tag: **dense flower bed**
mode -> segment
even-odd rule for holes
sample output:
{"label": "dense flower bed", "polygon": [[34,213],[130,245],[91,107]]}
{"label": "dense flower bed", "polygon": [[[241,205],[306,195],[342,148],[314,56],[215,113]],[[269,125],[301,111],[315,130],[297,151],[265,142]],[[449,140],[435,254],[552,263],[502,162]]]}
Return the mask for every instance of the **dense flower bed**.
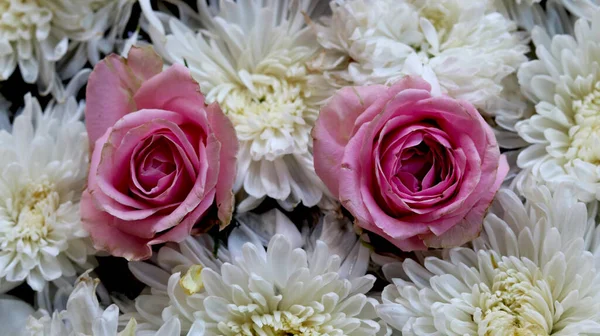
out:
{"label": "dense flower bed", "polygon": [[0,0],[0,318],[1,334],[62,336],[345,335],[600,335],[600,154],[600,1],[594,0],[117,0]]}

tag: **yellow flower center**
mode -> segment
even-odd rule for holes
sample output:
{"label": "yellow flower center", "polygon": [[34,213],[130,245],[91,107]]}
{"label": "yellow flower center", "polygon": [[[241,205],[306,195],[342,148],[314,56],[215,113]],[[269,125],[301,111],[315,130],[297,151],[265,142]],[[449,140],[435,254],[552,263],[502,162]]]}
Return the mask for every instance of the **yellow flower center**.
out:
{"label": "yellow flower center", "polygon": [[461,5],[455,1],[451,0],[431,0],[425,1],[425,5],[421,1],[423,0],[412,1],[422,6],[420,10],[420,16],[425,18],[430,21],[435,28],[441,43],[443,42],[454,26],[454,25],[458,20],[458,14],[460,14],[462,9]]}
{"label": "yellow flower center", "polygon": [[578,158],[593,164],[600,164],[600,82],[598,82],[592,92],[580,100],[573,101],[572,105],[574,113],[574,119],[575,125],[569,129],[569,135],[571,139],[571,147],[567,154],[567,158],[572,159]]}
{"label": "yellow flower center", "polygon": [[60,201],[58,193],[54,190],[54,186],[46,182],[37,184],[31,184],[12,200],[10,215],[14,226],[5,241],[12,242],[19,240],[24,242],[35,243],[45,239],[52,231],[52,224],[47,222],[48,217],[51,217],[58,207]]}
{"label": "yellow flower center", "polygon": [[251,321],[241,324],[237,324],[234,322],[228,322],[228,328],[237,335],[244,336],[257,336],[261,335],[282,336],[300,335],[303,336],[318,336],[328,334],[329,330],[320,330],[319,326],[313,326],[311,322],[307,320],[310,316],[306,314],[307,307],[295,307],[298,309],[305,309],[304,314],[295,315],[290,312],[276,311],[270,314],[256,315],[252,316]]}
{"label": "yellow flower center", "polygon": [[491,289],[484,285],[480,287],[481,294],[478,300],[480,310],[475,314],[474,319],[478,326],[478,334],[488,336],[538,336],[549,335],[552,329],[552,318],[549,322],[539,309],[548,304],[542,299],[545,293],[539,284],[541,276],[538,270],[532,274],[521,264],[522,268],[517,269],[509,263],[503,262],[498,265],[494,264],[496,272]]}
{"label": "yellow flower center", "polygon": [[240,140],[249,144],[251,157],[257,161],[262,159],[273,160],[283,155],[295,153],[305,153],[308,149],[310,131],[318,114],[317,108],[308,106],[306,100],[310,97],[310,93],[304,80],[282,80],[274,77],[262,75],[249,85],[231,90],[223,100],[221,106],[232,121]]}
{"label": "yellow flower center", "polygon": [[192,295],[196,293],[201,292],[204,288],[204,284],[202,279],[201,272],[203,268],[201,265],[192,265],[184,275],[180,278],[179,283],[182,288],[187,295]]}
{"label": "yellow flower center", "polygon": [[16,41],[21,39],[24,43],[40,37],[37,35],[47,35],[48,30],[50,29],[49,24],[52,18],[52,12],[47,8],[41,5],[35,0],[19,0],[15,1],[7,0],[0,0],[0,40]]}

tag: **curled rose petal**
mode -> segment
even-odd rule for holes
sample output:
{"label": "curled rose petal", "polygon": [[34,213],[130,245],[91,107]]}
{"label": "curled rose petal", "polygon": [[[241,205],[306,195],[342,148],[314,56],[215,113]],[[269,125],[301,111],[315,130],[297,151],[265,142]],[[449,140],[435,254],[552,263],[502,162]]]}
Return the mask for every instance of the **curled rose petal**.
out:
{"label": "curled rose petal", "polygon": [[107,131],[115,122],[128,113],[138,110],[132,99],[142,82],[161,72],[163,64],[162,59],[151,47],[132,47],[127,60],[116,55],[110,55],[96,65],[88,81],[86,92],[86,126],[91,145]]}
{"label": "curled rose petal", "polygon": [[[332,112],[324,113],[322,118],[319,118],[312,132],[315,142],[321,143],[321,146],[315,146],[315,151],[319,150],[319,154],[323,159],[315,163],[315,170],[319,173],[327,187],[332,191],[337,191],[338,187],[337,180],[333,175],[341,168],[339,167],[343,154],[343,150],[349,139],[354,129],[354,122],[367,106],[371,105],[382,93],[386,93],[383,86],[372,86],[370,87],[358,87],[360,88],[349,87],[342,89],[335,94],[324,108]],[[344,114],[340,114],[335,111],[344,111]]]}

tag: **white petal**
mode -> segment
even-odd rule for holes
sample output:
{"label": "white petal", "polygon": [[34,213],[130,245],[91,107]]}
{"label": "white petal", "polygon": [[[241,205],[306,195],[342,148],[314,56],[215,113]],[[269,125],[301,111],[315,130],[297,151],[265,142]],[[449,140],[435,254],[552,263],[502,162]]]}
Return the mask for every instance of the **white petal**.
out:
{"label": "white petal", "polygon": [[181,325],[179,319],[176,317],[172,317],[159,329],[155,335],[156,336],[173,336],[180,335]]}
{"label": "white petal", "polygon": [[29,316],[34,313],[34,309],[28,304],[15,297],[7,295],[0,295],[0,324],[4,333],[7,335],[24,335],[25,333],[26,322]]}

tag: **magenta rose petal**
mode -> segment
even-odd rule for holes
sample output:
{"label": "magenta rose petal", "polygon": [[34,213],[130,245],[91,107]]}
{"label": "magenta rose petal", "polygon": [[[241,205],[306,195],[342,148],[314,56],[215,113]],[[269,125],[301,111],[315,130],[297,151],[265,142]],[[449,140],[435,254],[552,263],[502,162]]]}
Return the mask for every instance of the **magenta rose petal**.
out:
{"label": "magenta rose petal", "polygon": [[187,195],[173,210],[166,214],[155,218],[151,228],[156,232],[160,232],[180,225],[185,219],[187,223],[195,224],[200,218],[199,212],[196,210],[201,202],[206,198],[213,199],[215,190],[214,183],[211,179],[216,181],[216,178],[206,176],[211,174],[211,170],[218,170],[218,167],[209,167],[208,163],[211,157],[215,158],[220,148],[220,143],[209,144],[206,148],[200,148],[200,153],[199,160],[204,164],[193,186]]}
{"label": "magenta rose petal", "polygon": [[363,125],[348,142],[341,165],[341,169],[338,173],[340,181],[345,182],[339,184],[339,197],[341,204],[350,210],[354,216],[363,222],[371,223],[373,220],[365,206],[362,200],[360,189],[361,185],[360,181],[363,174],[361,164],[357,156],[364,142],[364,137],[367,132],[368,125]]}
{"label": "magenta rose petal", "polygon": [[[458,164],[453,154],[447,153],[444,158],[435,159],[432,169],[425,177],[422,184],[426,185],[418,195],[414,195],[414,199],[418,201],[421,197],[421,193],[427,196],[435,196],[440,201],[444,200],[454,193],[457,183],[456,183],[461,170],[457,167],[456,169],[452,168],[449,172],[435,172],[433,166],[438,166],[440,165],[453,167]],[[432,175],[439,173],[440,181],[435,183],[429,179],[435,179],[428,174]]]}
{"label": "magenta rose petal", "polygon": [[[189,170],[191,165],[184,164],[185,159],[181,155],[181,150],[177,148],[177,144],[172,143],[168,140],[164,140],[168,142],[165,146],[168,151],[168,155],[171,156],[170,162],[166,163],[159,163],[164,166],[167,165],[172,166],[172,170],[168,174],[158,171],[158,169],[151,167],[144,169],[143,167],[150,164],[145,160],[136,167],[136,162],[132,160],[130,169],[132,173],[130,185],[130,191],[149,203],[158,206],[179,202],[186,196],[189,191],[189,187],[195,179],[196,172],[192,170],[190,173]],[[156,157],[149,160],[157,161]]]}
{"label": "magenta rose petal", "polygon": [[[110,55],[96,65],[89,78],[86,91],[86,98],[87,102],[85,111],[86,123],[89,138],[92,145],[99,138],[123,116],[138,109],[133,101],[133,97],[139,88],[140,83],[162,71],[162,59],[149,47],[138,48],[134,46],[129,53],[130,61],[116,55]],[[130,71],[132,64],[135,71]]]}
{"label": "magenta rose petal", "polygon": [[[427,236],[424,240],[427,246],[435,248],[441,248],[461,245],[478,237],[483,225],[483,220],[488,209],[494,197],[495,193],[487,193],[474,208],[472,208],[459,225],[453,227],[447,231],[441,236],[431,235]],[[505,156],[501,156],[497,172],[494,176],[495,182],[491,188],[495,190],[499,189],[509,169]]]}
{"label": "magenta rose petal", "polygon": [[[138,109],[160,109],[178,111],[183,116],[191,120],[195,120],[198,114],[203,114],[205,105],[205,101],[204,96],[200,94],[200,89],[198,83],[193,80],[189,71],[185,66],[178,64],[174,64],[166,70],[144,82],[136,93],[134,97]],[[180,105],[187,105],[189,108],[184,108]],[[190,116],[190,111],[194,112]]]}
{"label": "magenta rose petal", "polygon": [[[110,134],[110,132],[108,132],[97,141],[97,147],[92,154],[90,169],[88,176],[88,189],[87,189],[92,196],[96,206],[106,211],[106,209],[116,212],[123,211],[121,212],[133,211],[146,208],[146,205],[138,201],[131,199],[127,199],[125,204],[118,202],[104,193],[104,191],[100,188],[98,170],[102,159],[102,155],[109,155],[103,148],[102,144],[106,145]],[[118,194],[121,193],[112,187],[111,186],[108,191],[113,191]],[[115,172],[111,172],[111,174],[120,174],[124,171],[117,171]],[[109,152],[111,149],[107,149]]]}
{"label": "magenta rose petal", "polygon": [[130,174],[131,178],[129,186],[130,190],[139,195],[144,195],[144,197],[155,194],[157,190],[164,190],[166,178],[172,183],[178,167],[174,157],[167,151],[171,148],[166,144],[158,147],[152,146],[152,142],[159,136],[153,136],[138,144],[134,150],[135,156],[130,161]]}
{"label": "magenta rose petal", "polygon": [[223,181],[217,185],[216,194],[216,202],[218,210],[218,217],[221,222],[222,229],[230,223],[234,205],[234,196],[232,190],[234,181],[236,174],[236,159],[239,148],[239,143],[236,137],[231,137],[231,134],[235,134],[235,130],[230,120],[225,115],[217,104],[211,104],[206,109],[209,124],[221,146],[219,161],[220,162],[219,171],[219,178]]}
{"label": "magenta rose petal", "polygon": [[202,217],[213,203],[211,200],[215,197],[216,190],[212,190],[199,205],[195,208],[180,222],[170,230],[156,236],[149,244],[158,244],[170,241],[179,242],[183,240],[190,235],[190,233],[193,227]]}
{"label": "magenta rose petal", "polygon": [[376,200],[367,192],[363,191],[362,193],[363,199],[375,226],[377,227],[387,235],[396,239],[404,239],[428,232],[428,228],[426,224],[413,221],[404,221],[393,217],[384,212],[377,204]]}
{"label": "magenta rose petal", "polygon": [[[355,123],[357,125],[361,125],[366,122],[374,120],[376,116],[380,114],[384,107],[400,93],[404,93],[409,90],[409,95],[414,95],[418,92],[426,97],[430,97],[430,91],[431,87],[429,83],[420,78],[414,77],[405,77],[397,82],[380,95],[378,99],[365,109],[363,113],[358,117]],[[412,104],[414,101],[401,99],[403,104]],[[386,110],[391,111],[387,107]]]}
{"label": "magenta rose petal", "polygon": [[127,58],[127,64],[133,73],[140,82],[145,81],[155,76],[161,72],[163,68],[163,62],[162,57],[155,52],[151,46],[133,46],[128,53]]}
{"label": "magenta rose petal", "polygon": [[423,193],[428,191],[434,185],[436,180],[437,180],[438,176],[437,166],[444,163],[440,163],[442,159],[438,157],[437,160],[434,157],[427,172],[424,176],[421,183],[421,188],[420,193]]}
{"label": "magenta rose petal", "polygon": [[[201,147],[199,151],[200,152],[199,161],[205,163],[199,174],[204,174],[203,178],[198,177],[191,189],[184,199],[176,203],[172,204],[167,208],[163,207],[159,208],[161,211],[151,218],[141,219],[135,222],[135,225],[129,225],[121,228],[123,231],[135,236],[153,238],[156,234],[180,225],[185,221],[190,228],[201,218],[197,209],[199,205],[206,196],[205,191],[206,174],[208,174],[207,158],[214,154],[208,154],[208,152],[214,153],[220,149],[219,144],[217,143],[207,148]],[[209,199],[214,198],[210,194],[214,192],[214,186],[209,191]],[[169,210],[165,214],[165,210]],[[189,229],[186,233],[189,234]]]}
{"label": "magenta rose petal", "polygon": [[220,161],[220,157],[219,154],[221,150],[222,145],[214,134],[211,134],[206,140],[206,147],[199,146],[202,149],[204,149],[204,153],[201,153],[200,158],[203,177],[203,182],[206,191],[211,190],[217,188],[217,184],[219,183]]}
{"label": "magenta rose petal", "polygon": [[[159,120],[169,119],[179,122],[183,122],[180,116],[167,111],[157,110],[144,110],[144,117],[137,113],[131,114],[118,121],[101,149],[101,157],[97,165],[97,175],[95,183],[105,196],[111,199],[105,199],[105,208],[116,216],[126,216],[129,220],[145,218],[157,211],[144,202],[134,199],[128,194],[130,177],[129,172],[130,161],[134,153],[134,150],[144,138],[156,131],[164,128],[164,123]],[[166,125],[176,125],[169,121]],[[128,211],[128,216],[122,213]]]}
{"label": "magenta rose petal", "polygon": [[132,113],[122,118],[116,122],[111,133],[109,142],[114,146],[119,147],[121,153],[125,156],[132,153],[133,149],[139,141],[146,138],[147,136],[155,134],[159,130],[165,128],[164,121],[168,121],[170,125],[181,125],[186,121],[185,117],[173,112],[159,109],[147,109],[139,111],[141,113]]}
{"label": "magenta rose petal", "polygon": [[315,161],[315,169],[322,178],[327,187],[334,195],[338,194],[339,188],[337,172],[338,173],[343,155],[343,150],[354,130],[354,122],[366,107],[371,105],[375,100],[381,96],[384,91],[382,86],[371,86],[367,87],[350,87],[344,88],[337,92],[322,109],[318,120],[312,132],[313,141],[322,145],[315,146],[316,155],[323,157],[323,161]]}
{"label": "magenta rose petal", "polygon": [[134,237],[150,240],[154,238],[158,232],[169,229],[173,226],[173,221],[164,220],[169,214],[181,204],[179,203],[174,203],[162,207],[161,210],[146,218],[137,220],[127,220],[115,221],[118,225],[117,227],[122,233],[130,235]]}
{"label": "magenta rose petal", "polygon": [[90,75],[86,91],[87,102],[86,109],[86,126],[91,143],[93,143],[105,133],[107,129],[113,126],[115,122],[128,113],[137,109],[131,98],[137,89],[134,79],[120,78],[121,75],[126,76],[131,73],[126,70],[126,65],[121,57],[115,55],[111,55],[97,64],[93,71]]}
{"label": "magenta rose petal", "polygon": [[197,155],[197,147],[191,142],[195,139],[190,139],[184,132],[179,125],[168,120],[156,119],[152,121],[153,126],[162,126],[166,131],[159,133],[164,137],[170,140],[173,144],[177,146],[177,150],[180,154],[182,158],[185,158],[186,164],[186,168],[191,172],[197,170],[200,164]]}
{"label": "magenta rose petal", "polygon": [[358,191],[366,211],[372,219],[374,225],[382,230],[386,235],[394,237],[396,239],[404,239],[424,233],[427,229],[426,225],[416,222],[405,222],[400,219],[392,217],[382,208],[378,204],[373,194],[372,183],[373,178],[371,174],[365,174],[359,177],[366,183],[361,183]]}
{"label": "magenta rose petal", "polygon": [[[82,195],[80,204],[82,216],[82,223],[85,229],[89,232],[94,244],[94,248],[98,250],[108,251],[115,256],[123,257],[130,261],[135,260],[147,259],[151,256],[152,252],[151,248],[147,245],[147,240],[140,238],[131,236],[122,232],[114,226],[113,222],[118,220],[109,214],[96,208],[90,194],[86,190]],[[103,223],[106,225],[97,225],[97,223]]]}
{"label": "magenta rose petal", "polygon": [[466,136],[463,136],[461,144],[461,148],[465,151],[465,155],[468,159],[466,160],[467,165],[462,177],[461,184],[454,196],[452,202],[448,203],[432,212],[423,215],[422,220],[425,222],[431,222],[443,214],[452,213],[461,209],[468,209],[473,206],[474,202],[469,198],[480,184],[482,176],[481,165],[482,161],[477,152],[477,150],[471,139]]}
{"label": "magenta rose petal", "polygon": [[174,130],[169,128],[169,132],[160,135],[163,137],[169,142],[168,146],[173,153],[173,157],[177,157],[182,171],[189,178],[193,180],[197,177],[200,170],[201,170],[202,164],[198,156],[199,154],[199,145],[195,146],[191,144],[185,136],[176,134],[175,130],[181,133],[181,130],[175,126]]}
{"label": "magenta rose petal", "polygon": [[100,207],[112,215],[124,220],[137,220],[146,218],[163,209],[160,207],[152,207],[140,200],[136,200],[127,194],[129,187],[129,173],[128,164],[115,165],[116,161],[112,160],[114,149],[106,144],[102,149],[102,157],[95,171],[89,170],[96,174],[94,189],[90,189],[90,192],[98,202],[97,203]]}
{"label": "magenta rose petal", "polygon": [[[485,185],[489,185],[497,191],[508,171],[508,165],[504,156],[499,156],[499,152],[497,146],[489,145],[485,156],[482,161],[481,182]],[[481,212],[480,225],[482,224],[484,212],[480,211],[482,206],[485,210],[490,204],[495,193],[490,194],[488,190],[483,189],[469,194],[468,197],[463,204],[469,204],[468,208],[472,211],[477,209]],[[445,234],[447,228],[442,228],[437,226],[432,228],[432,232],[438,236]],[[472,220],[476,217],[471,214],[470,219]]]}
{"label": "magenta rose petal", "polygon": [[427,250],[427,246],[423,242],[423,241],[420,237],[416,236],[417,237],[411,237],[407,239],[396,239],[392,237],[389,237],[388,240],[401,250],[406,251],[420,251]]}

